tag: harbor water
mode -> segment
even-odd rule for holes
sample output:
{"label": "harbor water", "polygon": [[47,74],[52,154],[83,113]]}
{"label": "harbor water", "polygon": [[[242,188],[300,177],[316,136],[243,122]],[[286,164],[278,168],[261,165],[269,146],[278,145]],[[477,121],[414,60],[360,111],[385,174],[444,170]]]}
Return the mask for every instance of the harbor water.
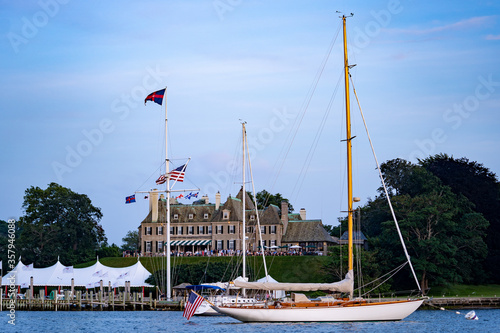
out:
{"label": "harbor water", "polygon": [[208,332],[212,333],[221,332],[257,332],[262,333],[311,332],[315,333],[326,332],[473,332],[500,332],[500,309],[479,309],[475,311],[479,320],[465,320],[465,315],[469,310],[460,310],[461,314],[456,314],[455,311],[419,310],[404,320],[396,322],[326,323],[242,323],[228,317],[193,317],[188,321],[182,317],[182,312],[176,311],[140,311],[134,312],[68,311],[64,312],[46,311],[15,311],[15,325],[9,324],[9,311],[0,312],[0,332],[133,332]]}

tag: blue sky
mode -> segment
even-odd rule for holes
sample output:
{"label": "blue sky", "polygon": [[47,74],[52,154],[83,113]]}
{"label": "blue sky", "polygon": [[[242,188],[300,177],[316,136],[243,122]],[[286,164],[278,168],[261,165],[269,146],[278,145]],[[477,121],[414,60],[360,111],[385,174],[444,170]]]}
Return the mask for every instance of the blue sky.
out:
{"label": "blue sky", "polygon": [[[208,194],[212,203],[217,190],[224,198],[237,193],[241,176],[232,166],[240,161],[241,130],[240,119],[246,120],[256,191],[264,189],[290,199],[295,209],[305,208],[309,219],[322,219],[325,224],[335,224],[345,207],[345,158],[342,90],[338,92],[325,121],[328,105],[342,71],[342,56],[339,35],[307,110],[303,114],[308,92],[341,22],[335,10],[356,14],[347,22],[353,78],[380,163],[397,157],[412,160],[441,152],[480,162],[499,175],[500,41],[500,3],[492,1],[370,1],[256,1],[234,0],[176,1],[106,1],[98,2],[44,0],[28,2],[0,1],[0,26],[1,166],[0,220],[21,217],[24,191],[31,186],[45,187],[53,181],[89,196],[94,205],[103,209],[102,223],[110,243],[120,244],[125,232],[136,228],[147,213],[149,203],[139,195],[137,204],[124,205],[125,197],[137,190],[153,189],[164,155],[163,108],[152,103],[142,104],[146,94],[168,86],[169,154],[175,167],[191,156],[186,181],[175,188],[200,188],[200,195]],[[354,193],[364,204],[380,184],[358,111],[353,106],[354,156]],[[319,133],[318,145],[312,144]]]}

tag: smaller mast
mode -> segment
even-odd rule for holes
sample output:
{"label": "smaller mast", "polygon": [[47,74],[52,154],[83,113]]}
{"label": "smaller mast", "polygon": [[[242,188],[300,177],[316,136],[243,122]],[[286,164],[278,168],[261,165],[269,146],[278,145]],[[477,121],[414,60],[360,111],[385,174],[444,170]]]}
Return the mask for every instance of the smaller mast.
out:
{"label": "smaller mast", "polygon": [[243,180],[242,187],[242,258],[243,272],[242,277],[246,279],[246,220],[246,198],[245,175],[245,151],[246,135],[246,131],[245,126],[246,122],[242,121],[242,142],[243,148],[242,153],[243,151],[242,158],[242,182]]}

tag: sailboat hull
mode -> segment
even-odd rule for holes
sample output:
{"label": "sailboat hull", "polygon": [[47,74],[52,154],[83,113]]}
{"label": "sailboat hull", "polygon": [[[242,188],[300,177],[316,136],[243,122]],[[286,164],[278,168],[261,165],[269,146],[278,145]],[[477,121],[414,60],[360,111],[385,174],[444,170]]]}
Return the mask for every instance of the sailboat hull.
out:
{"label": "sailboat hull", "polygon": [[415,311],[422,304],[423,300],[407,300],[409,301],[393,302],[369,303],[351,306],[314,307],[296,308],[296,307],[276,309],[256,308],[234,307],[213,307],[217,312],[227,315],[243,322],[344,322],[367,321],[395,321],[404,319]]}

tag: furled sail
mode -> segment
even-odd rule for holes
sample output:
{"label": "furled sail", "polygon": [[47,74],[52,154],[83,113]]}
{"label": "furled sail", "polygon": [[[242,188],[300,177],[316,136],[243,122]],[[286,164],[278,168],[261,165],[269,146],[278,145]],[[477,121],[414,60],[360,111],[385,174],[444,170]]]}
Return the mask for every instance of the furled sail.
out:
{"label": "furled sail", "polygon": [[291,283],[269,282],[248,282],[238,279],[234,281],[234,286],[240,288],[264,290],[274,290],[297,291],[317,291],[346,292],[344,293],[352,292],[354,284],[353,275],[353,271],[349,271],[346,275],[345,279],[338,282],[332,283]]}

